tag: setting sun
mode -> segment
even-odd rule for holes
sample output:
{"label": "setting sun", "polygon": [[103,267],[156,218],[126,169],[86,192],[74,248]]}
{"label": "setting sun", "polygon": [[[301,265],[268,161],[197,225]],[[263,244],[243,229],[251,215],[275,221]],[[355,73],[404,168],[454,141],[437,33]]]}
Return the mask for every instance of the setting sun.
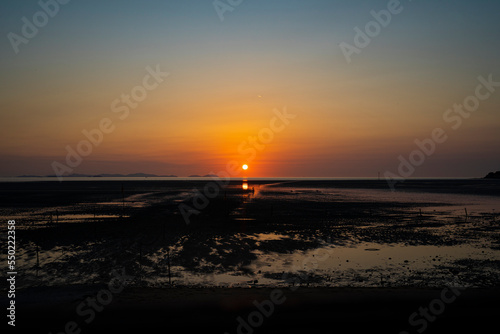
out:
{"label": "setting sun", "polygon": [[245,163],[242,167],[243,170],[247,170],[248,169],[248,165],[246,164]]}

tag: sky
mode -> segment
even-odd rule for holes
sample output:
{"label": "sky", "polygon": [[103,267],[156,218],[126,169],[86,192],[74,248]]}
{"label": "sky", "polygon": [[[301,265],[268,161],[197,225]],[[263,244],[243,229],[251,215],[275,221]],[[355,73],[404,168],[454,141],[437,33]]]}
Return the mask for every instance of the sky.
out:
{"label": "sky", "polygon": [[[134,173],[139,172],[163,175],[219,174],[225,171],[232,176],[242,176],[242,171],[230,166],[248,163],[247,177],[375,177],[379,174],[403,177],[481,177],[500,168],[500,68],[500,1],[439,1],[267,0],[109,1],[79,0],[7,0],[0,2],[0,134],[0,176],[69,174]],[[467,103],[469,109],[455,109]]]}

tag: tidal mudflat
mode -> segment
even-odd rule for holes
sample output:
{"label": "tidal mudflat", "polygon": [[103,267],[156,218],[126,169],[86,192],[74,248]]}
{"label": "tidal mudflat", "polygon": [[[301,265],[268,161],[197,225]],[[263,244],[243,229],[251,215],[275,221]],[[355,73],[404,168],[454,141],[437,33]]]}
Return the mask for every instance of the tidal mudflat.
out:
{"label": "tidal mudflat", "polygon": [[[218,298],[228,298],[230,313],[237,309],[234,295],[249,299],[246,288],[261,297],[273,289],[289,289],[297,299],[290,312],[298,312],[300,303],[311,303],[315,307],[326,302],[324,294],[338,297],[336,308],[343,299],[348,305],[348,288],[356,298],[394,291],[388,300],[406,293],[410,295],[405,305],[411,310],[420,291],[437,291],[448,286],[468,289],[469,298],[474,299],[477,291],[488,291],[493,295],[498,294],[500,271],[500,184],[494,180],[418,180],[403,185],[395,192],[390,191],[384,181],[372,180],[234,180],[196,214],[191,215],[188,225],[179,210],[179,204],[191,205],[197,189],[202,190],[208,180],[184,181],[120,181],[37,182],[2,183],[2,217],[16,220],[17,265],[19,274],[16,283],[22,300],[31,312],[38,309],[36,300],[59,300],[66,306],[105,286],[113,279],[113,272],[120,270],[127,274],[127,292],[117,297],[128,311],[135,309],[131,305],[154,291],[169,298],[180,298],[191,307],[199,301],[220,307]],[[225,324],[231,327],[235,317],[228,316]],[[160,306],[168,301],[156,301]]]}
{"label": "tidal mudflat", "polygon": [[[290,277],[302,277],[300,284],[318,287],[355,287],[442,286],[452,281],[463,286],[486,287],[497,286],[500,270],[500,202],[497,189],[483,180],[420,182],[395,192],[385,189],[382,182],[374,181],[352,181],[247,181],[234,181],[197,214],[191,215],[189,225],[185,222],[177,207],[182,203],[189,204],[195,190],[203,188],[203,181],[70,182],[62,184],[54,182],[15,184],[16,192],[8,191],[12,183],[3,188],[3,217],[17,221],[18,265],[24,273],[19,282],[20,286],[96,283],[105,278],[109,266],[122,266],[135,276],[137,285],[158,287],[166,285],[224,287],[281,286],[289,284]],[[464,184],[461,191],[445,192],[453,183]]]}

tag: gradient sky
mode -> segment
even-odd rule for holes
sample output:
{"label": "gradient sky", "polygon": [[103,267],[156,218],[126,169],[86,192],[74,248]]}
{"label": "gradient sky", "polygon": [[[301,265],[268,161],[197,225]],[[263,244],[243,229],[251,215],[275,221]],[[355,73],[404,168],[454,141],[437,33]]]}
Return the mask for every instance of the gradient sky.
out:
{"label": "gradient sky", "polygon": [[[285,108],[297,117],[251,160],[247,176],[284,176],[343,177],[372,176],[389,171],[397,174],[400,155],[407,158],[416,147],[414,140],[430,138],[433,128],[443,128],[448,136],[412,175],[418,177],[467,176],[480,177],[491,171],[500,170],[500,88],[454,131],[443,119],[444,112],[474,93],[480,76],[500,81],[500,1],[401,0],[402,11],[347,64],[339,43],[354,44],[355,26],[362,28],[373,19],[369,11],[386,9],[389,1],[315,0],[245,0],[220,20],[211,0],[167,1],[73,0],[61,6],[59,12],[15,53],[7,36],[11,32],[21,35],[24,16],[30,20],[41,9],[37,1],[6,0],[1,2],[0,97],[0,176],[53,174],[52,161],[65,162],[67,144],[74,149],[84,137],[81,130],[98,128],[103,117],[111,119],[115,127],[72,172],[77,173],[129,173],[140,172],[183,176],[223,171],[230,160],[246,163],[248,159],[237,150],[241,144],[267,127],[274,116],[273,110]],[[143,82],[147,67],[157,67],[171,74],[122,120],[111,110],[110,103]]]}

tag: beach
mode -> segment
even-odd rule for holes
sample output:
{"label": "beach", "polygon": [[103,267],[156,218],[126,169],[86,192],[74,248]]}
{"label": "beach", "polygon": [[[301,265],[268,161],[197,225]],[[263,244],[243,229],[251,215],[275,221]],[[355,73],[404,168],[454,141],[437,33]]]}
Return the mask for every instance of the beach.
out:
{"label": "beach", "polygon": [[[468,179],[446,179],[406,180],[393,193],[384,180],[250,179],[232,180],[214,192],[214,178],[188,180],[104,180],[3,182],[0,189],[2,221],[16,220],[17,326],[58,333],[70,322],[69,329],[91,333],[114,329],[149,328],[164,326],[166,330],[196,330],[223,333],[261,333],[302,332],[327,326],[334,331],[337,325],[360,333],[375,328],[396,332],[416,333],[425,326],[427,332],[492,324],[498,311],[500,264],[500,183],[496,180]],[[426,305],[436,312],[426,316],[410,316]],[[89,305],[80,306],[90,297],[98,301],[92,318]],[[248,318],[264,302],[262,317]],[[186,217],[180,210],[182,206],[197,209]],[[208,201],[195,202],[204,194]],[[2,307],[8,302],[2,295]]]}

